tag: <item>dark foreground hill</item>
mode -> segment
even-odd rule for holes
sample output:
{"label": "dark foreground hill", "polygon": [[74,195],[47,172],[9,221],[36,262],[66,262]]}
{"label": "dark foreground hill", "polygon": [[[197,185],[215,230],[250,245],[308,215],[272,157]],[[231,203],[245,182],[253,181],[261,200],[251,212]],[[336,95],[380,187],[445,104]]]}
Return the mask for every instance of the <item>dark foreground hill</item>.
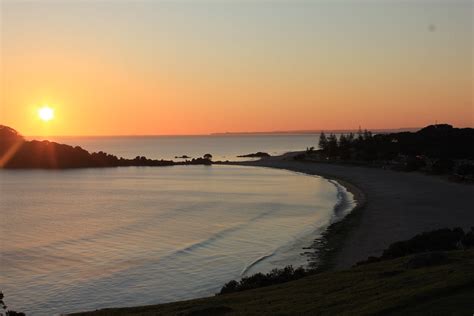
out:
{"label": "dark foreground hill", "polygon": [[73,146],[47,141],[27,141],[15,130],[6,126],[0,125],[0,168],[45,169],[89,168],[106,167],[133,166],[167,166],[189,164],[211,164],[210,158],[199,158],[181,162],[176,162],[169,160],[157,160],[139,156],[133,159],[127,159],[102,152],[103,151],[91,153],[78,146]]}
{"label": "dark foreground hill", "polygon": [[159,305],[127,308],[107,309],[73,315],[95,315],[99,316],[112,315],[342,315],[472,315],[474,308],[474,250],[445,251],[442,261],[422,267],[413,264],[419,255],[414,255],[376,263],[366,264],[342,271],[321,273],[283,284],[212,297]]}

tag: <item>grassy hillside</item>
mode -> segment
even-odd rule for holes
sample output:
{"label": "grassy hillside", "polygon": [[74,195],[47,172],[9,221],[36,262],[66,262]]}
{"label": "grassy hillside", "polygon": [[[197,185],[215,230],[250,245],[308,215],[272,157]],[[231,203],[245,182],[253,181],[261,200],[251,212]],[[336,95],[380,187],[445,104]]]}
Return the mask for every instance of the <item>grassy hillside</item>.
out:
{"label": "grassy hillside", "polygon": [[227,315],[339,315],[343,314],[352,315],[389,315],[393,314],[416,315],[474,315],[474,250],[464,251],[448,251],[442,261],[428,267],[414,268],[412,264],[420,255],[410,256],[387,261],[363,265],[344,271],[327,272],[306,277],[302,279],[278,285],[230,294],[200,299],[159,305],[116,309],[108,309],[75,315]]}

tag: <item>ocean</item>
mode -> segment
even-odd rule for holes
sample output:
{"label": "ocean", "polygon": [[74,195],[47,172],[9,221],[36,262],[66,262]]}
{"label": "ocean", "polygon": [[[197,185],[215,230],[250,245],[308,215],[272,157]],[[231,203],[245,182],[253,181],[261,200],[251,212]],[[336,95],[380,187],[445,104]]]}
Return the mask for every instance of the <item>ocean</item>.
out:
{"label": "ocean", "polygon": [[[110,307],[153,304],[212,295],[229,280],[287,265],[305,265],[308,258],[302,253],[330,222],[337,220],[334,210],[343,197],[351,198],[345,189],[326,179],[287,171],[253,167],[214,165],[210,166],[136,167],[65,170],[0,170],[0,199],[2,220],[0,224],[0,287],[10,308],[32,315],[48,315]],[[220,137],[209,137],[179,137],[174,143],[167,137],[121,138],[69,138],[65,143],[82,146],[91,151],[101,150],[121,156],[147,155],[153,158],[166,158],[181,154],[200,155],[209,152],[215,156],[233,159],[233,155],[265,150],[273,154],[310,147],[313,136],[286,136],[276,139],[271,136]],[[353,204],[348,203],[346,212]]]}
{"label": "ocean", "polygon": [[319,134],[285,134],[251,135],[227,135],[193,136],[101,136],[79,137],[70,136],[62,137],[32,137],[28,139],[46,139],[57,142],[81,147],[91,152],[103,151],[123,158],[134,158],[138,156],[145,156],[152,159],[179,160],[174,158],[186,155],[192,158],[197,158],[209,153],[213,155],[213,160],[248,160],[248,158],[242,159],[236,156],[262,151],[274,155],[279,155],[289,151],[300,151],[312,146],[318,147]]}

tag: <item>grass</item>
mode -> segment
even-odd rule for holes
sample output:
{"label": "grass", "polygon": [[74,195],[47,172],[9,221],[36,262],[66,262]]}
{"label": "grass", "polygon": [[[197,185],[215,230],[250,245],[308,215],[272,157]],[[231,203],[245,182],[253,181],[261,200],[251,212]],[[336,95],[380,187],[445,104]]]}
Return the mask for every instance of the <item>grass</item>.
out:
{"label": "grass", "polygon": [[446,252],[448,261],[434,266],[415,269],[406,267],[410,256],[387,261],[359,266],[343,271],[325,272],[282,284],[246,291],[200,299],[150,306],[111,309],[107,309],[86,313],[80,313],[75,315],[217,315],[400,315],[474,315],[474,250]]}

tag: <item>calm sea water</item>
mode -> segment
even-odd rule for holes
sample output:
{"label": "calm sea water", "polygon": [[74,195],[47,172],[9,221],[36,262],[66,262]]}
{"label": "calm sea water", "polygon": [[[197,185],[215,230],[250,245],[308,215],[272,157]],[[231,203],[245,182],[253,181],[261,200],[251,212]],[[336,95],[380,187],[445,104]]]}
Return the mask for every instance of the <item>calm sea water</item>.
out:
{"label": "calm sea water", "polygon": [[[249,274],[291,264],[298,266],[308,262],[302,248],[309,245],[335,217],[334,207],[346,192],[335,184],[322,178],[262,167],[215,166],[134,167],[54,171],[42,170],[0,170],[0,286],[10,307],[34,315],[49,315],[108,307],[152,304],[215,294],[226,281]],[[239,153],[267,149],[263,145],[234,151]],[[112,149],[113,145],[103,142],[102,150]],[[152,156],[160,157],[159,152]]]}
{"label": "calm sea water", "polygon": [[103,151],[112,154],[126,158],[134,158],[137,156],[144,156],[155,159],[175,159],[176,156],[181,156],[186,155],[193,158],[201,157],[207,153],[213,154],[214,160],[239,160],[236,156],[261,151],[274,155],[282,154],[289,151],[297,151],[304,150],[308,147],[317,146],[319,139],[319,134],[307,134],[305,135],[248,135],[202,136],[127,136],[98,137],[96,136],[90,137],[49,137],[50,140],[75,146],[80,146],[91,152]]}

